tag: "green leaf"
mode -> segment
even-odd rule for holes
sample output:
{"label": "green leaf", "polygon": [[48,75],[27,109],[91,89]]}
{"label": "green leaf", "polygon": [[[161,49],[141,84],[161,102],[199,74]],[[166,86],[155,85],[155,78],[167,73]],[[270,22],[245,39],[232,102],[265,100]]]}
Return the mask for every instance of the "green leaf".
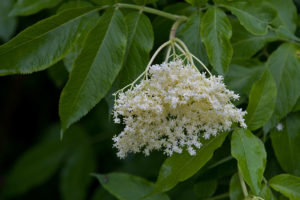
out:
{"label": "green leaf", "polygon": [[193,189],[196,196],[201,199],[205,199],[210,197],[216,192],[217,186],[218,183],[216,179],[213,180],[203,181],[198,182],[194,184],[194,188]]}
{"label": "green leaf", "polygon": [[[140,177],[134,176],[129,174],[119,173],[111,173],[109,174],[104,175],[98,174],[94,174],[94,175],[99,181],[104,188],[120,200],[138,200],[142,199],[149,200],[167,200],[169,199],[167,195],[163,194],[155,194],[148,197],[147,195],[153,190],[154,186],[154,184]],[[142,197],[147,197],[148,198],[144,198]]]}
{"label": "green leaf", "polygon": [[286,196],[291,200],[299,200],[300,198],[300,177],[292,176],[294,175],[285,174],[281,174],[272,178],[269,182],[270,186],[275,190],[281,193]]}
{"label": "green leaf", "polygon": [[[80,1],[72,0],[74,1],[69,1],[64,3],[57,9],[57,13],[65,11],[65,10],[77,8],[90,7],[92,6],[92,4],[86,1]],[[97,13],[96,14],[97,16]]]}
{"label": "green leaf", "polygon": [[258,35],[264,35],[267,33],[268,25],[276,16],[276,11],[267,4],[266,4],[262,1],[238,1],[230,2],[220,1],[220,4],[229,10],[235,15],[236,15],[240,22],[245,28],[246,29],[253,34]]}
{"label": "green leaf", "polygon": [[296,7],[293,2],[293,0],[284,0],[286,1],[278,0],[267,0],[266,2],[268,3],[270,7],[272,7],[277,11],[277,15],[275,19],[272,23],[273,24],[276,26],[280,26],[281,25],[285,27],[292,33],[294,33],[296,29],[297,17],[297,11]]}
{"label": "green leaf", "polygon": [[65,84],[68,78],[68,73],[64,65],[61,61],[57,63],[50,67],[47,71],[48,74],[53,83],[57,86],[56,87],[61,89]]}
{"label": "green leaf", "polygon": [[272,53],[267,62],[267,64],[275,80],[277,88],[277,97],[274,115],[277,121],[281,119],[287,115],[292,110],[298,99],[300,95],[300,54],[299,56],[300,49],[297,45],[289,43],[283,43],[278,49]]}
{"label": "green leaf", "polygon": [[75,148],[77,144],[81,144],[83,137],[85,133],[80,127],[76,126],[73,127],[68,130],[68,136],[62,141],[59,140],[59,126],[51,126],[47,131],[47,133],[41,142],[31,148],[22,155],[16,162],[7,176],[5,185],[3,189],[6,196],[16,196],[27,192],[31,189],[35,187],[44,183],[53,176],[69,152]]}
{"label": "green leaf", "polygon": [[53,7],[59,4],[62,0],[18,0],[14,5],[14,6],[10,13],[11,16],[25,16],[33,14],[38,12],[43,9]]}
{"label": "green leaf", "polygon": [[293,113],[294,112],[300,111],[300,97],[299,97],[296,104],[293,109]]}
{"label": "green leaf", "polygon": [[255,81],[259,79],[264,72],[265,70],[264,63],[259,62],[258,60],[238,59],[237,60],[233,60],[231,65],[230,66],[228,71],[225,76],[225,82],[228,88],[235,91],[236,92],[241,95],[248,95],[252,86]]}
{"label": "green leaf", "polygon": [[230,39],[232,34],[232,30],[231,25],[225,13],[220,9],[216,7],[210,7],[205,14],[202,20],[201,25],[201,29],[202,41],[204,42],[210,62],[216,71],[220,74],[224,74],[227,70],[233,53],[231,44],[230,43]]}
{"label": "green leaf", "polygon": [[134,81],[145,69],[148,63],[149,59],[149,54],[153,46],[154,39],[152,27],[151,22],[147,16],[139,12],[132,12],[125,16],[125,20],[127,24],[128,30],[127,44],[123,64],[122,69],[116,81],[119,82],[119,87],[121,88],[130,83]]}
{"label": "green leaf", "polygon": [[300,38],[299,38],[296,36],[289,30],[285,27],[283,26],[279,26],[275,31],[276,34],[280,39],[287,40],[295,41],[300,42]]}
{"label": "green leaf", "polygon": [[270,188],[267,184],[264,184],[261,189],[261,191],[259,195],[261,197],[266,200],[276,200],[276,199],[272,192]]}
{"label": "green leaf", "polygon": [[206,5],[206,4],[208,0],[185,0],[186,2],[192,5],[197,7],[201,7],[205,5]]}
{"label": "green leaf", "polygon": [[30,73],[42,70],[47,68],[65,56],[74,43],[78,39],[78,35],[85,26],[86,18],[88,18],[90,14],[100,9],[98,8],[81,8],[77,9],[73,9],[62,12],[49,18],[45,19],[26,29],[10,41],[0,47],[0,75],[4,75],[20,73]]}
{"label": "green leaf", "polygon": [[266,34],[262,36],[261,35],[257,36],[250,33],[242,26],[239,24],[238,20],[234,20],[232,19],[231,21],[233,33],[231,40],[232,45],[233,49],[233,58],[250,58],[256,54],[261,48],[265,46],[266,43],[269,42],[276,40],[276,38],[275,33],[270,31]]}
{"label": "green leaf", "polygon": [[76,127],[74,127],[67,132],[71,133],[75,133],[70,137],[66,137],[66,140],[62,142],[59,139],[59,126],[52,126],[48,128],[45,135],[39,143],[29,149],[20,156],[12,167],[6,178],[6,182],[3,191],[6,196],[16,196],[25,193],[34,187],[44,183],[56,172],[68,151],[69,146],[68,145],[70,140],[72,140],[81,130]]}
{"label": "green leaf", "polygon": [[66,150],[64,146],[58,141],[44,142],[32,148],[26,152],[18,159],[7,178],[6,186],[4,190],[7,196],[12,196],[21,194],[26,192],[32,188],[45,182],[56,172],[59,167],[62,160],[66,154]]}
{"label": "green leaf", "polygon": [[[182,39],[182,40],[186,45],[192,54],[193,54],[198,58],[205,64],[208,65],[208,58],[206,52],[205,47],[201,40],[200,28],[201,22],[203,15],[201,14],[196,13],[189,17],[188,21],[184,24],[183,28],[177,33],[178,37]],[[203,69],[203,67],[199,65],[199,69]]]}
{"label": "green leaf", "polygon": [[276,99],[276,84],[268,68],[266,70],[260,79],[254,83],[250,92],[249,101],[247,109],[247,114],[245,119],[249,130],[255,130],[263,126],[269,119],[272,115],[274,110]]}
{"label": "green leaf", "polygon": [[291,113],[286,119],[281,122],[283,130],[274,129],[271,133],[271,139],[273,148],[277,159],[279,163],[283,170],[287,172],[295,175],[300,176],[300,120],[300,113]]}
{"label": "green leaf", "polygon": [[98,188],[94,193],[91,199],[92,200],[115,200],[117,199],[113,196],[102,187],[100,188]]}
{"label": "green leaf", "polygon": [[238,167],[242,174],[246,182],[250,187],[252,191],[255,195],[259,195],[264,171],[266,164],[266,153],[264,145],[262,141],[254,135],[248,130],[238,129],[233,132],[231,142],[231,151],[232,155],[238,162]]}
{"label": "green leaf", "polygon": [[[72,71],[73,65],[76,59],[80,53],[83,47],[86,38],[88,33],[93,29],[96,23],[95,23],[99,18],[99,14],[95,12],[95,13],[90,14],[89,18],[85,18],[85,26],[80,33],[80,35],[76,42],[73,44],[72,48],[68,53],[63,60],[67,70],[70,72]],[[91,4],[87,2],[83,1],[72,1],[65,3],[59,8],[58,12],[61,12],[68,9],[77,8],[87,7],[91,6]]]}
{"label": "green leaf", "polygon": [[101,17],[93,30],[89,32],[83,48],[75,63],[69,79],[61,95],[59,107],[59,113],[62,125],[62,130],[64,131],[72,124],[88,113],[105,95],[107,93],[120,70],[122,65],[126,43],[126,32],[127,28],[122,14],[120,10],[107,10]]}
{"label": "green leaf", "polygon": [[244,198],[244,196],[242,190],[241,185],[238,174],[237,173],[233,175],[230,180],[229,193],[230,200],[240,200]]}
{"label": "green leaf", "polygon": [[119,89],[124,87],[134,81],[145,69],[148,63],[149,59],[149,54],[153,46],[154,38],[152,26],[151,22],[148,17],[140,12],[133,11],[126,15],[125,20],[127,24],[128,30],[127,44],[123,63],[122,68],[112,87],[108,93],[105,98],[109,105],[109,111],[111,112],[113,108],[114,102],[114,98],[112,94]]}
{"label": "green leaf", "polygon": [[89,144],[83,144],[87,142],[81,141],[74,151],[69,155],[65,165],[62,170],[60,184],[60,188],[62,195],[62,199],[67,200],[82,200],[87,199],[86,194],[87,196],[87,190],[92,180],[90,175],[95,169],[95,159],[93,150]]}
{"label": "green leaf", "polygon": [[14,32],[16,27],[16,18],[14,17],[8,16],[9,12],[12,7],[12,1],[10,0],[0,0],[0,39],[2,38],[5,42],[9,40]]}
{"label": "green leaf", "polygon": [[225,133],[220,133],[217,137],[213,137],[209,140],[201,140],[202,145],[200,149],[196,150],[196,155],[194,156],[189,155],[187,150],[180,154],[175,154],[170,157],[166,159],[161,167],[159,174],[158,179],[155,185],[155,191],[159,192],[163,192],[167,191],[171,189],[179,183],[187,179],[192,176],[202,168],[212,157],[215,150],[221,146],[227,135],[226,131]]}

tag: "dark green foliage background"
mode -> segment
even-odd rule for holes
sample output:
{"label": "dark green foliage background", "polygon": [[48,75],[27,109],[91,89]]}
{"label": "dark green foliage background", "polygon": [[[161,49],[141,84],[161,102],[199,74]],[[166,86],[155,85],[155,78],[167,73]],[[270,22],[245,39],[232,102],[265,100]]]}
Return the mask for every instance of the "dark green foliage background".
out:
{"label": "dark green foliage background", "polygon": [[[15,199],[110,200],[114,199],[131,200],[145,199],[160,200],[228,199],[235,200],[244,200],[243,183],[250,197],[259,196],[267,200],[280,199],[300,200],[300,15],[300,0],[282,0],[188,0],[184,1],[174,0],[42,0],[0,0],[0,199]],[[148,158],[141,154],[129,155],[124,161],[117,158],[116,151],[113,147],[112,137],[121,132],[122,127],[114,125],[111,114],[113,102],[112,93],[133,81],[145,68],[153,51],[169,38],[170,29],[178,14],[183,19],[175,34],[187,45],[191,52],[208,66],[214,74],[223,75],[227,87],[242,96],[235,106],[248,111],[245,119],[248,126],[247,130],[234,128],[231,132],[221,133],[216,137],[204,142],[194,157],[185,152],[168,158],[160,152],[152,152]],[[173,14],[168,17],[154,14],[146,9],[142,12],[136,9],[145,6]],[[154,62],[162,62],[164,54]],[[134,9],[130,8],[127,4],[134,5]]]}

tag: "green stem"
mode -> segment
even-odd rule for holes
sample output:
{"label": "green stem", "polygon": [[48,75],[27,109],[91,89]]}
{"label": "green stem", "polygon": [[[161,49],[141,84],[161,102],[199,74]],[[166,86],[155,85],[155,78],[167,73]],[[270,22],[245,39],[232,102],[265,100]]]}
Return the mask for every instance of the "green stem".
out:
{"label": "green stem", "polygon": [[121,8],[127,8],[131,9],[142,10],[149,13],[161,16],[175,21],[186,21],[188,18],[185,16],[172,14],[162,11],[156,9],[143,6],[128,4],[122,3],[118,3],[114,5],[116,6],[114,7]]}
{"label": "green stem", "polygon": [[226,157],[213,164],[208,167],[207,166],[207,170],[213,168],[226,162],[233,159],[233,157],[231,156],[227,156],[229,157]]}
{"label": "green stem", "polygon": [[245,199],[247,198],[249,194],[248,193],[246,185],[243,179],[243,176],[239,168],[238,173],[238,174],[240,182],[242,189]]}
{"label": "green stem", "polygon": [[[182,21],[176,21],[172,26],[170,32],[169,39],[172,40],[170,39],[175,38],[177,29],[180,24]],[[172,47],[174,50],[174,44],[171,44],[171,46],[169,46],[167,52],[165,62],[167,62],[169,58]]]}

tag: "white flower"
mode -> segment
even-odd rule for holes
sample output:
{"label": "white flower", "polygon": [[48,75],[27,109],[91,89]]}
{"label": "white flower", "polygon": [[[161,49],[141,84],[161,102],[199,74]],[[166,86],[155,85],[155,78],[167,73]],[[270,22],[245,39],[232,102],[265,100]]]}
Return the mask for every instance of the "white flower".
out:
{"label": "white flower", "polygon": [[278,123],[276,127],[276,128],[278,131],[282,131],[283,129],[283,125],[280,123]]}
{"label": "white flower", "polygon": [[119,135],[114,137],[114,145],[118,150],[118,156],[123,159],[130,152],[143,152],[146,156],[153,150],[157,150],[161,149],[170,157],[174,152],[181,153],[183,149],[187,149],[191,156],[196,154],[195,148],[201,148],[200,137],[207,139],[222,131],[228,131],[233,123],[238,123],[245,128],[244,118],[245,112],[237,108],[231,103],[231,99],[237,99],[238,96],[226,88],[222,76],[212,76],[206,78],[205,73],[201,73],[195,68],[189,65],[185,65],[181,59],[167,63],[163,63],[160,65],[154,65],[149,68],[148,75],[149,78],[143,80],[132,88],[124,92],[119,92],[115,102],[113,114],[116,123],[121,122],[125,123],[125,128]]}

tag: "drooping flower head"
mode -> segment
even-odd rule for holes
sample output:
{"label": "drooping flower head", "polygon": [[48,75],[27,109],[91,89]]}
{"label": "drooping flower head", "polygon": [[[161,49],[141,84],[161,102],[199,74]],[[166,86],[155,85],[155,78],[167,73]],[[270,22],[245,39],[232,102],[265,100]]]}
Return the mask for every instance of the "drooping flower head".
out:
{"label": "drooping flower head", "polygon": [[233,123],[239,123],[241,127],[246,127],[243,118],[245,114],[242,110],[235,107],[230,100],[235,100],[240,97],[227,89],[223,82],[223,76],[212,76],[206,77],[206,73],[200,73],[195,66],[185,62],[177,57],[177,59],[163,63],[159,65],[150,65],[147,70],[147,77],[139,83],[134,85],[129,89],[125,91],[122,90],[117,93],[113,113],[115,123],[122,123],[126,126],[121,133],[113,138],[115,143],[114,145],[118,150],[118,156],[122,158],[126,157],[127,153],[132,152],[134,153],[141,152],[148,156],[152,150],[163,150],[166,155],[171,156],[174,152],[181,153],[183,149],[187,149],[190,155],[195,155],[195,149],[201,148],[200,137],[207,139],[216,135],[220,132],[230,130]]}

